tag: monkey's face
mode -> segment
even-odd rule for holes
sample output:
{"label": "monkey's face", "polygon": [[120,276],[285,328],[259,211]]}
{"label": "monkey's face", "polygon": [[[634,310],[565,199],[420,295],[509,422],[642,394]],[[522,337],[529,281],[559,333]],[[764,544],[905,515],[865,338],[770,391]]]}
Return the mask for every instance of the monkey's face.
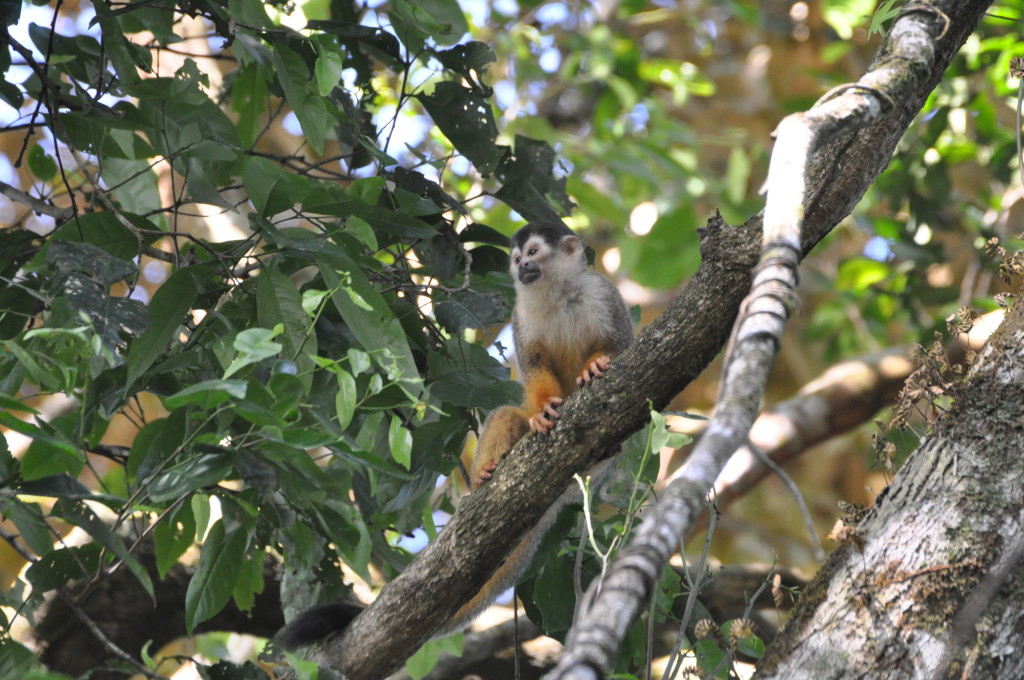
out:
{"label": "monkey's face", "polygon": [[551,246],[539,237],[531,237],[520,247],[514,247],[510,253],[510,270],[514,278],[520,283],[528,285],[541,278],[543,271],[542,265],[547,260],[551,253]]}
{"label": "monkey's face", "polygon": [[582,243],[576,235],[564,236],[553,241],[544,238],[538,234],[523,240],[520,245],[515,245],[510,253],[510,272],[519,284],[529,285],[545,277],[552,281],[577,273],[581,265],[585,268],[585,257],[581,263]]}

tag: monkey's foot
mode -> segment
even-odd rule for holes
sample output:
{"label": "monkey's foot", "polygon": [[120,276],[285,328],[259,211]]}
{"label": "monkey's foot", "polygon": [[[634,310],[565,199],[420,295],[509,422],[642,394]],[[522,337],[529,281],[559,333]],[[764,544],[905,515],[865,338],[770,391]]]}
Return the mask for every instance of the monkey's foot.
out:
{"label": "monkey's foot", "polygon": [[600,355],[592,360],[581,372],[576,379],[577,386],[581,386],[590,384],[594,378],[602,377],[611,364],[611,358],[607,355]]}
{"label": "monkey's foot", "polygon": [[483,466],[478,472],[476,477],[473,481],[473,489],[477,488],[492,478],[492,477],[497,465],[497,461],[492,461]]}
{"label": "monkey's foot", "polygon": [[529,425],[532,430],[544,434],[548,433],[554,426],[560,415],[554,408],[563,403],[563,399],[559,397],[552,397],[541,407],[540,411],[529,419]]}

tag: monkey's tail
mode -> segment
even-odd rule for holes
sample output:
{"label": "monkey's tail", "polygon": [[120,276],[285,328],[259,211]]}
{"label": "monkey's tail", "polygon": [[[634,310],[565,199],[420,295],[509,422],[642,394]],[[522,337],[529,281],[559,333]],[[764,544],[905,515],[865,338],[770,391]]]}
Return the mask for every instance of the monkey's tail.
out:
{"label": "monkey's tail", "polygon": [[291,650],[314,643],[334,633],[343,631],[359,613],[366,609],[363,605],[350,602],[340,601],[305,610],[278,632],[275,638],[284,649]]}

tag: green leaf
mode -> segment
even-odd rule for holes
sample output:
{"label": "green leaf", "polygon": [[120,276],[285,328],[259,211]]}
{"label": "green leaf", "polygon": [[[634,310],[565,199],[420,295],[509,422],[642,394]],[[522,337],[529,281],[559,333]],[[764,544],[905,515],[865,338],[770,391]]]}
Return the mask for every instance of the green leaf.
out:
{"label": "green leaf", "polygon": [[141,79],[137,71],[151,72],[151,58],[149,50],[143,48],[129,41],[121,25],[119,17],[112,12],[109,6],[101,4],[95,8],[96,14],[96,20],[102,28],[106,55],[114,67],[120,80],[129,89]]}
{"label": "green leaf", "polygon": [[267,386],[273,398],[271,409],[280,422],[295,422],[298,418],[297,411],[302,400],[309,393],[306,384],[297,376],[285,371],[279,371],[272,374]]}
{"label": "green leaf", "polygon": [[356,58],[366,49],[372,53],[383,62],[390,66],[400,64],[402,56],[400,46],[394,35],[378,27],[363,26],[356,23],[328,20],[314,20],[307,23],[307,28],[313,30],[322,30],[339,39],[340,42],[348,47],[351,54]]}
{"label": "green leaf", "polygon": [[53,506],[52,514],[84,530],[98,543],[117,556],[136,578],[150,596],[155,601],[154,589],[148,573],[136,557],[130,553],[122,540],[83,503],[61,498]]}
{"label": "green leaf", "polygon": [[263,567],[264,563],[264,552],[257,551],[246,555],[233,591],[233,598],[240,611],[250,612],[255,604],[255,596],[264,591]]}
{"label": "green leaf", "polygon": [[648,430],[650,434],[651,446],[652,452],[656,452],[665,447],[678,448],[688,443],[690,438],[686,435],[682,433],[672,432],[668,429],[665,416],[653,409],[650,412],[651,420]]}
{"label": "green leaf", "polygon": [[[37,669],[42,665],[36,653],[5,634],[0,640],[0,678],[26,678],[33,669]],[[17,14],[12,12],[11,4],[20,12],[22,2],[16,1],[4,5],[0,5],[3,9],[3,16],[6,26],[17,22]],[[53,678],[53,680],[66,680],[66,676]]]}
{"label": "green leaf", "polygon": [[[10,353],[24,369],[11,374],[17,375],[17,384],[11,387],[10,391],[16,391],[20,385],[22,379],[26,374],[32,382],[47,391],[56,391],[61,389],[62,381],[55,373],[45,369],[35,358],[32,353],[28,352],[19,342],[11,341],[3,341],[0,345],[5,353]],[[58,370],[55,366],[54,371]]]}
{"label": "green leaf", "polygon": [[[4,0],[0,5],[0,23],[4,26],[12,26],[18,23],[21,13],[22,2],[19,0]],[[14,677],[18,674],[8,674],[0,672],[0,677]],[[0,671],[4,670],[0,666]]]}
{"label": "green leaf", "polygon": [[38,144],[34,144],[30,149],[28,155],[28,164],[31,171],[36,177],[44,181],[50,181],[56,174],[58,169],[55,160]]}
{"label": "green leaf", "polygon": [[190,503],[185,502],[178,506],[176,510],[164,517],[157,524],[154,530],[154,539],[156,563],[158,572],[161,578],[165,577],[168,571],[194,542],[196,538],[196,521]]}
{"label": "green leaf", "polygon": [[438,321],[448,332],[453,333],[466,329],[486,328],[500,323],[508,317],[509,310],[503,299],[495,295],[484,294],[471,290],[466,290],[454,294],[448,298],[435,303],[435,314]]}
{"label": "green leaf", "polygon": [[346,352],[346,356],[353,375],[360,375],[371,370],[371,363],[369,354],[357,348],[351,348]]}
{"label": "green leaf", "polygon": [[[422,220],[402,212],[376,205],[369,205],[339,187],[333,186],[329,187],[319,186],[312,190],[303,205],[306,211],[341,217],[349,220],[354,216],[371,225],[376,233],[373,239],[374,243],[387,237],[406,239],[430,239],[437,235],[437,230],[429,226]],[[371,240],[356,233],[361,241],[368,244]],[[346,232],[351,228],[346,223]]]}
{"label": "green leaf", "polygon": [[211,517],[211,496],[196,494],[191,497],[189,503],[196,521],[196,535],[197,537],[206,535]]}
{"label": "green leaf", "polygon": [[59,588],[71,581],[85,579],[99,568],[102,547],[95,542],[80,547],[62,548],[51,550],[30,566],[26,572],[26,578],[36,591],[42,593]]}
{"label": "green leaf", "polygon": [[[14,110],[20,110],[24,104],[24,95],[21,89],[15,84],[5,80],[0,82],[0,98]],[[19,7],[20,9],[21,2],[14,2]]]}
{"label": "green leaf", "polygon": [[498,131],[490,104],[479,90],[453,81],[438,82],[432,93],[416,95],[437,126],[453,144],[457,150],[473,163],[482,175],[489,175],[495,171],[505,149],[494,144]]}
{"label": "green leaf", "polygon": [[289,278],[274,270],[267,268],[262,271],[257,284],[257,318],[261,326],[275,329],[279,326],[283,329],[278,338],[283,348],[283,357],[295,362],[298,376],[307,390],[311,387],[313,363],[309,355],[316,355],[318,346],[316,336],[312,329],[312,320],[303,308],[302,299],[295,285]]}
{"label": "green leaf", "polygon": [[158,476],[146,489],[149,498],[157,503],[179,498],[193,491],[209,486],[215,485],[229,476],[233,468],[230,456],[224,453],[198,454],[170,467]]}
{"label": "green leaf", "polygon": [[335,397],[335,407],[339,427],[343,429],[347,428],[351,422],[354,415],[358,398],[356,382],[354,376],[349,372],[339,368],[335,370],[338,386],[338,390]]}
{"label": "green leaf", "polygon": [[412,436],[411,432],[403,426],[401,419],[396,416],[392,416],[389,427],[388,437],[390,449],[393,459],[404,467],[408,471],[411,466]]}
{"label": "green leaf", "polygon": [[302,202],[310,190],[310,184],[308,180],[293,173],[287,172],[278,165],[264,158],[252,157],[247,160],[243,169],[242,178],[247,192],[258,214],[267,217],[283,212]]}
{"label": "green leaf", "polygon": [[728,676],[728,664],[724,664],[726,654],[712,638],[708,637],[703,639],[697,640],[693,646],[697,659],[697,664],[704,675],[710,674],[721,665],[721,669],[715,677],[726,679]]}
{"label": "green leaf", "polygon": [[265,110],[268,92],[266,71],[263,66],[252,64],[246,64],[241,67],[232,86],[232,96],[231,100],[232,108],[238,115],[237,129],[242,145],[248,147],[255,141],[262,127],[260,119]]}
{"label": "green leaf", "polygon": [[225,380],[246,366],[280,354],[284,346],[271,340],[283,331],[283,324],[278,324],[273,330],[264,328],[253,328],[244,330],[238,333],[233,342],[233,347],[239,353],[225,372],[224,376]]}
{"label": "green leaf", "polygon": [[9,412],[0,412],[0,424],[11,430],[32,438],[34,444],[39,443],[38,447],[30,446],[22,461],[22,475],[24,479],[30,481],[52,476],[64,472],[78,475],[84,464],[83,457],[78,447],[73,443],[67,440],[61,431],[42,421],[35,425],[18,419]]}
{"label": "green leaf", "polygon": [[275,43],[273,53],[273,61],[276,74],[284,91],[285,97],[295,113],[306,139],[317,154],[322,154],[324,149],[325,131],[331,128],[334,119],[329,113],[323,99],[310,92],[311,76],[308,69],[299,54],[280,43]]}
{"label": "green leaf", "polygon": [[24,482],[19,486],[19,494],[24,495],[74,499],[90,499],[95,498],[94,494],[74,478],[66,474],[62,474]]}
{"label": "green leaf", "polygon": [[691,205],[683,205],[660,215],[650,232],[644,238],[626,242],[629,245],[636,245],[640,251],[634,268],[636,280],[644,285],[656,288],[670,288],[678,285],[689,275],[696,271],[700,260],[697,233],[692,227],[698,220]]}
{"label": "green leaf", "polygon": [[244,399],[246,394],[246,382],[241,380],[205,380],[190,386],[164,399],[164,404],[167,409],[172,410],[190,404],[195,404],[204,409],[209,409],[231,399]]}
{"label": "green leaf", "polygon": [[884,24],[899,14],[899,8],[894,8],[898,0],[884,0],[877,8],[871,19],[868,30],[869,35],[880,34],[884,32]]}
{"label": "green leaf", "polygon": [[204,94],[195,81],[189,84],[182,78],[152,78],[141,81],[153,94],[139,99],[139,115],[151,129],[148,136],[157,153],[171,159],[172,168],[187,178],[187,198],[231,209],[235,208],[220,195],[218,188],[232,182],[239,172],[240,142],[234,125],[219,105]]}
{"label": "green leaf", "polygon": [[137,272],[135,263],[110,255],[101,248],[90,243],[78,243],[61,239],[49,241],[47,252],[47,264],[65,274],[80,272],[87,275],[100,285],[106,287],[123,280]]}
{"label": "green leaf", "polygon": [[864,257],[855,257],[843,261],[840,265],[837,279],[835,285],[836,289],[857,292],[864,292],[870,287],[887,279],[891,273],[891,268],[889,264]]}
{"label": "green leaf", "polygon": [[41,556],[50,552],[53,548],[54,536],[44,518],[41,506],[37,503],[28,503],[15,499],[10,499],[4,505],[4,513],[14,524],[18,531],[20,538],[30,550]]}
{"label": "green leaf", "polygon": [[126,393],[139,377],[143,375],[152,365],[159,358],[164,354],[194,302],[198,292],[192,274],[187,270],[176,270],[168,280],[158,288],[148,306],[150,321],[145,331],[130,344],[127,361],[127,374],[125,387]]}
{"label": "green leaf", "polygon": [[142,483],[153,473],[163,466],[168,459],[184,444],[187,436],[188,408],[177,408],[167,417],[154,420],[144,425],[137,433],[132,443],[126,471],[127,478],[130,484]]}
{"label": "green leaf", "polygon": [[326,97],[341,84],[342,74],[344,67],[344,55],[333,38],[325,35],[314,36],[314,43],[317,48],[318,57],[314,68],[319,95]]}
{"label": "green leaf", "polygon": [[739,639],[737,646],[738,651],[745,655],[755,659],[759,659],[763,657],[766,647],[765,643],[756,634]]}
{"label": "green leaf", "polygon": [[572,622],[574,593],[572,586],[573,580],[573,563],[571,559],[551,559],[538,576],[534,588],[532,599],[542,616],[543,630],[549,634],[568,630]]}
{"label": "green leaf", "polygon": [[[353,261],[339,253],[317,255],[317,261],[323,278],[329,288],[336,291],[330,298],[349,328],[364,349],[372,349],[371,359],[385,370],[390,380],[398,382],[407,392],[415,398],[422,394],[423,386],[403,327],[380,295]],[[353,302],[350,295],[343,291],[339,271],[348,273],[351,281],[351,289],[372,307],[372,311],[363,310]]]}
{"label": "green leaf", "polygon": [[836,0],[823,4],[822,11],[824,20],[833,28],[843,41],[849,41],[853,35],[854,29],[864,24],[864,19],[870,15],[875,7],[875,0]]}
{"label": "green leaf", "polygon": [[428,367],[432,382],[430,386],[432,396],[459,406],[470,408],[492,409],[503,405],[522,401],[522,388],[518,383],[510,381],[508,369],[504,367],[481,346],[464,340],[457,335],[446,341],[443,352],[431,352],[428,356]]}
{"label": "green leaf", "polygon": [[727,185],[726,195],[734,203],[741,203],[747,196],[747,191],[751,170],[751,161],[742,145],[735,145],[730,151],[728,160],[726,181]]}
{"label": "green leaf", "polygon": [[506,148],[495,174],[504,184],[495,195],[529,220],[559,220],[561,214],[569,214],[575,206],[566,191],[566,178],[562,172],[556,173],[557,156],[554,150],[548,143],[516,135],[514,153]]}
{"label": "green leaf", "polygon": [[[442,651],[445,651],[437,643],[448,639],[443,637],[442,640],[432,640],[426,643],[422,646],[410,657],[405,661],[405,667],[410,677],[414,680],[419,680],[427,675],[436,665]],[[461,654],[461,644],[460,646],[460,656]]]}
{"label": "green leaf", "polygon": [[[161,198],[157,184],[157,175],[150,166],[149,158],[135,160],[106,157],[103,161],[103,178],[106,184],[110,185],[124,215],[138,227],[148,229],[160,228],[163,223],[163,216],[155,215],[148,218],[135,217],[131,214],[147,214],[156,206],[161,205]],[[132,233],[133,243],[129,244],[134,248],[131,257],[138,253],[140,237]],[[143,236],[148,241],[155,238],[152,234]]]}
{"label": "green leaf", "polygon": [[186,632],[192,635],[196,625],[211,618],[223,608],[231,597],[241,571],[244,556],[249,546],[251,531],[240,527],[226,534],[223,520],[218,520],[213,526],[204,542],[197,568],[189,584],[185,600]]}
{"label": "green leaf", "polygon": [[479,87],[484,87],[480,77],[491,63],[497,61],[493,50],[487,44],[477,41],[472,41],[465,44],[455,46],[447,50],[434,51],[433,55],[446,69],[456,72],[469,82],[474,83]]}
{"label": "green leaf", "polygon": [[372,541],[367,528],[356,509],[350,504],[334,501],[330,501],[311,510],[318,515],[321,525],[321,529],[333,542],[346,563],[367,583],[372,582],[368,566],[371,555]]}
{"label": "green leaf", "polygon": [[51,309],[65,309],[69,317],[74,317],[73,327],[90,330],[84,337],[91,338],[95,336],[102,344],[102,349],[96,348],[96,354],[105,357],[109,365],[115,364],[114,354],[125,344],[125,336],[136,336],[144,332],[148,320],[145,305],[140,301],[111,294],[101,284],[79,272],[73,272],[65,278],[61,297],[54,299]]}
{"label": "green leaf", "polygon": [[154,149],[132,129],[125,129],[123,120],[116,117],[113,113],[95,109],[87,112],[69,112],[59,114],[60,124],[57,128],[61,140],[82,151],[105,158],[112,158],[132,160],[144,160],[155,155]]}
{"label": "green leaf", "polygon": [[450,45],[456,43],[469,30],[467,22],[460,6],[455,0],[396,0],[389,15],[396,34],[412,53],[418,52],[423,48],[425,40],[429,37],[440,45]]}
{"label": "green leaf", "polygon": [[[130,261],[139,253],[140,238],[111,212],[93,212],[80,215],[58,227],[52,238],[70,242],[83,242],[98,247],[117,260]],[[127,274],[133,273],[133,269],[126,269]]]}
{"label": "green leaf", "polygon": [[40,412],[21,400],[19,400],[5,394],[0,394],[0,409],[7,411],[15,411],[38,415]]}

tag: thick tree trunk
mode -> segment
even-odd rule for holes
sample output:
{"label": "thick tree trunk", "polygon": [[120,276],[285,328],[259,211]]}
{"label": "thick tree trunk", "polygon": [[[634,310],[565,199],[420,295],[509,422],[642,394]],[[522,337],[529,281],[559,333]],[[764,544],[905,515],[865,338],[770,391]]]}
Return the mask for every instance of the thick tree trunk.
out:
{"label": "thick tree trunk", "polygon": [[863,520],[856,525],[807,589],[794,616],[759,668],[757,678],[1011,678],[1024,676],[1024,655],[1019,654],[1019,642],[1024,634],[1024,572],[1021,568],[1024,522],[1024,305],[1017,303],[975,363],[965,381],[953,390],[954,405],[937,423]]}

